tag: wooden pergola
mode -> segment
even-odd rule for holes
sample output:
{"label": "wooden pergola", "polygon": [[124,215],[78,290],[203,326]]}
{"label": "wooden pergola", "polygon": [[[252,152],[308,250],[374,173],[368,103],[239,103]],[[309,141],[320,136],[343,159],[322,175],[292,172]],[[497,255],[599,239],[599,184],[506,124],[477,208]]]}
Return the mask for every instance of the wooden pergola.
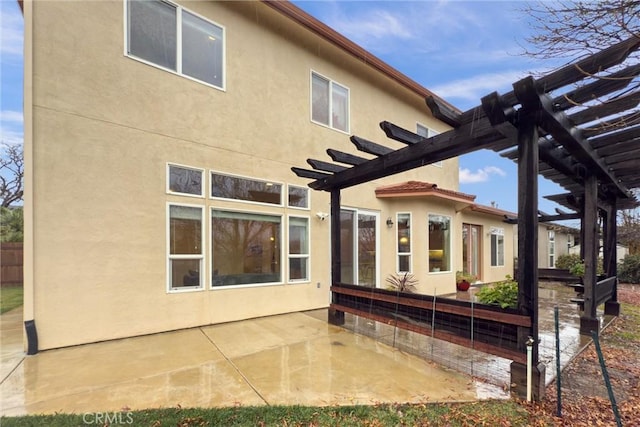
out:
{"label": "wooden pergola", "polygon": [[[512,92],[501,95],[495,92],[482,98],[481,104],[465,112],[456,111],[432,96],[425,100],[433,115],[453,128],[429,139],[385,121],[379,124],[387,137],[407,145],[397,150],[352,135],[350,139],[358,150],[368,155],[363,157],[332,149],[326,150],[333,162],[311,159],[306,160],[313,169],[291,168],[300,177],[311,179],[310,188],[331,193],[332,289],[331,322],[342,323],[345,310],[367,316],[358,307],[365,295],[354,296],[358,289],[341,283],[340,270],[340,191],[346,188],[482,149],[491,149],[516,162],[518,166],[518,263],[517,278],[519,291],[517,311],[504,314],[520,316],[518,321],[491,316],[487,331],[506,330],[508,325],[514,326],[509,344],[492,342],[489,331],[485,341],[488,352],[498,354],[503,346],[506,353],[500,354],[512,359],[512,377],[521,391],[522,356],[526,351],[526,340],[533,337],[533,358],[537,376],[533,396],[541,398],[544,388],[544,368],[538,361],[538,222],[572,219],[581,219],[581,249],[585,265],[580,332],[587,333],[599,327],[595,309],[604,302],[606,314],[618,315],[616,257],[616,218],[618,210],[635,207],[639,204],[631,191],[640,187],[640,85],[638,80],[640,65],[627,60],[630,54],[640,48],[640,38],[631,38],[539,78],[528,77],[514,83]],[[538,174],[558,184],[568,192],[548,197],[571,211],[558,210],[555,216],[538,212]],[[605,278],[598,282],[596,270],[600,238],[599,217],[602,221]],[[441,338],[465,345],[461,328],[449,328]],[[463,308],[456,308],[459,326],[468,314]],[[383,290],[377,290],[370,302],[387,299]],[[410,321],[405,327],[415,330]]]}

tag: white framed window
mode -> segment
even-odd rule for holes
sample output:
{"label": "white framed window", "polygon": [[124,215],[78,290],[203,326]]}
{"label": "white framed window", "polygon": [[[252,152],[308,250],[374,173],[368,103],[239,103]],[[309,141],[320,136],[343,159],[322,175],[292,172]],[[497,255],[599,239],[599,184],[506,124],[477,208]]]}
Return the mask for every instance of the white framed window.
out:
{"label": "white framed window", "polygon": [[397,235],[397,273],[412,273],[412,257],[411,224],[411,213],[397,213],[396,221]]}
{"label": "white framed window", "polygon": [[203,289],[204,267],[203,263],[204,255],[203,248],[204,234],[203,219],[204,207],[191,205],[168,203],[167,208],[167,265],[168,291]]}
{"label": "white framed window", "polygon": [[491,266],[504,266],[504,228],[491,227],[490,231],[491,239]]}
{"label": "white framed window", "polygon": [[433,214],[428,214],[428,248],[429,258],[428,260],[429,272],[451,272],[451,217],[445,215]]}
{"label": "white framed window", "polygon": [[167,163],[167,193],[189,196],[204,197],[204,170],[191,167]]}
{"label": "white framed window", "polygon": [[[438,134],[439,133],[419,123],[417,123],[416,129],[416,134],[425,138],[429,138],[434,136]],[[442,167],[442,161],[438,161],[438,162],[433,163],[430,165],[437,167]]]}
{"label": "white framed window", "polygon": [[348,88],[321,75],[312,71],[311,74],[311,121],[321,124],[340,131],[348,133],[350,124],[349,101],[349,90]]}
{"label": "white framed window", "polygon": [[225,28],[178,5],[164,0],[125,0],[125,54],[130,57],[220,89],[225,88]]}
{"label": "white framed window", "polygon": [[310,238],[309,217],[288,216],[288,223],[289,228],[288,233],[288,262],[289,282],[302,282],[310,280],[310,268],[309,264],[310,258]]}
{"label": "white framed window", "polygon": [[287,206],[294,208],[304,209],[308,210],[310,205],[309,200],[309,189],[304,187],[296,186],[292,185],[288,185],[288,193]]}
{"label": "white framed window", "polygon": [[549,264],[549,268],[555,268],[555,233],[553,230],[549,230],[551,231],[548,231],[548,244]]}
{"label": "white framed window", "polygon": [[282,283],[282,219],[281,215],[218,209],[211,207],[211,247],[212,257],[211,262],[212,280],[211,284],[212,288],[218,288],[242,286],[251,286]]}
{"label": "white framed window", "polygon": [[216,198],[272,205],[282,206],[282,202],[283,184],[271,181],[243,177],[211,171],[210,177],[211,179],[211,197]]}

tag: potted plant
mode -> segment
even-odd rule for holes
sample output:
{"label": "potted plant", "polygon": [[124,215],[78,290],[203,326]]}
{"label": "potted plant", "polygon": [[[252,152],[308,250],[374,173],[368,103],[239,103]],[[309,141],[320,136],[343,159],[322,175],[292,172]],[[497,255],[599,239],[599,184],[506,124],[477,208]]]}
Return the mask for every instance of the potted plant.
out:
{"label": "potted plant", "polygon": [[476,277],[468,272],[462,271],[456,271],[456,288],[460,291],[467,291],[472,283],[476,281]]}

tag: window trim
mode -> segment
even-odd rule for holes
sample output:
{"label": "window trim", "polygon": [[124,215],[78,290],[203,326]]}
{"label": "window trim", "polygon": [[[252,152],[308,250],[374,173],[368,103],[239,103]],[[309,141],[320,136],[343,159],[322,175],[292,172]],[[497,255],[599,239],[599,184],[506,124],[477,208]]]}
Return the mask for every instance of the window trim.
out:
{"label": "window trim", "polygon": [[[285,248],[288,252],[288,241],[286,245],[282,244],[284,237],[284,213],[277,213],[266,211],[265,212],[242,209],[238,209],[224,206],[209,206],[208,228],[209,230],[209,256],[207,260],[211,267],[212,272],[210,276],[209,285],[209,290],[238,289],[271,286],[280,286],[286,283],[285,277],[285,273],[282,260],[286,259],[288,263],[287,253],[285,253]],[[236,213],[255,215],[264,215],[278,217],[280,218],[280,233],[279,237],[281,242],[279,251],[280,255],[280,281],[276,282],[256,283],[216,286],[213,285],[213,252],[214,248],[213,235],[213,231],[211,225],[214,210]],[[288,226],[288,222],[285,224]]]}
{"label": "window trim", "polygon": [[[397,212],[396,216],[396,273],[400,274],[402,273],[406,273],[413,274],[413,239],[411,235],[413,224],[412,212]],[[399,226],[400,222],[399,217],[401,215],[408,215],[409,231],[409,252],[399,252]],[[400,256],[409,256],[409,271],[400,271]]]}
{"label": "window trim", "polygon": [[[287,251],[287,266],[286,270],[287,276],[287,283],[292,284],[311,283],[311,253],[312,249],[311,240],[311,220],[309,216],[290,214],[287,217]],[[307,235],[308,249],[306,254],[291,254],[290,249],[290,237],[289,233],[290,221],[291,218],[307,219]],[[290,266],[289,262],[291,258],[301,259],[306,258],[307,260],[307,278],[303,279],[291,279],[290,274]]]}
{"label": "window trim", "polygon": [[[205,169],[171,162],[166,162],[166,193],[172,195],[182,196],[195,198],[204,199],[205,195],[206,182]],[[201,190],[201,194],[198,195],[194,194],[171,191],[170,186],[170,168],[173,166],[180,168],[192,170],[201,172],[201,179],[202,183]]]}
{"label": "window trim", "polygon": [[[427,132],[427,138],[430,138],[436,135],[440,134],[440,132],[438,132],[427,126],[419,122],[416,122],[416,134],[420,135],[419,134],[418,132],[420,127],[424,128]],[[441,168],[443,167],[443,162],[441,161],[436,161],[438,162],[431,163],[430,166]]]}
{"label": "window trim", "polygon": [[[311,201],[311,192],[310,192],[308,187],[292,184],[288,184],[287,182],[286,187],[286,207],[291,209],[295,209],[303,211],[310,211]],[[302,207],[294,206],[289,204],[289,189],[292,188],[292,187],[302,189],[306,191],[307,195],[307,205],[306,207]]]}
{"label": "window trim", "polygon": [[[427,274],[432,274],[436,275],[446,273],[444,274],[449,274],[454,271],[453,268],[453,261],[452,254],[454,230],[453,227],[453,216],[446,214],[428,211],[427,216]],[[449,269],[445,271],[431,271],[430,260],[429,262],[430,242],[430,233],[429,229],[430,223],[430,216],[438,216],[445,217],[449,219],[449,232],[448,253],[448,257]]]}
{"label": "window trim", "polygon": [[[208,198],[212,200],[217,200],[235,202],[239,203],[263,206],[283,208],[285,207],[284,202],[285,194],[288,202],[288,188],[286,183],[278,181],[246,176],[224,172],[218,170],[210,169],[209,174]],[[212,196],[212,186],[213,180],[211,176],[213,173],[231,177],[260,182],[277,184],[281,186],[280,200],[279,204],[274,204],[270,203],[246,200]]]}
{"label": "window trim", "polygon": [[[310,95],[309,100],[309,107],[310,121],[315,124],[340,132],[344,134],[350,135],[351,123],[351,91],[349,87],[330,78],[312,69],[311,68],[309,82],[310,87],[309,92]],[[326,124],[313,119],[313,78],[314,74],[323,79],[327,80],[329,83],[329,115],[330,123]],[[345,130],[340,129],[333,126],[332,110],[333,102],[333,85],[335,84],[347,90],[347,129]]]}
{"label": "window trim", "polygon": [[[226,27],[192,10],[181,5],[168,0],[159,0],[176,8],[176,27],[177,31],[176,40],[176,70],[173,70],[144,59],[129,53],[128,44],[129,46],[129,24],[128,3],[132,0],[123,0],[124,20],[123,18],[124,36],[124,47],[123,52],[125,57],[129,58],[142,63],[167,72],[224,92],[226,92],[227,72],[226,62],[227,42],[227,36]],[[222,85],[218,86],[182,73],[182,12],[185,11],[194,16],[204,20],[209,23],[220,28],[223,34],[222,41]]]}
{"label": "window trim", "polygon": [[[206,242],[205,237],[205,229],[204,218],[205,206],[176,202],[166,202],[166,247],[165,251],[166,269],[166,293],[179,293],[200,291],[207,290],[203,280],[206,278],[205,251]],[[170,230],[171,210],[171,206],[177,206],[195,208],[201,209],[201,253],[199,257],[195,254],[171,254],[171,234]],[[200,259],[200,285],[197,287],[188,287],[184,289],[180,288],[173,288],[171,280],[171,259]]]}

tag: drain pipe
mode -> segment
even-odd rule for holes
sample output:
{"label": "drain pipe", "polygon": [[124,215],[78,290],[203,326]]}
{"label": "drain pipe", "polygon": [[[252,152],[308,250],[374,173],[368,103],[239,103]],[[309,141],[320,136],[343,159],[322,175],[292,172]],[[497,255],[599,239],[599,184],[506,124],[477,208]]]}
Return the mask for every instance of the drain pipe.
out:
{"label": "drain pipe", "polygon": [[526,394],[528,403],[532,401],[532,353],[534,341],[530,335],[526,341],[527,351],[527,390]]}
{"label": "drain pipe", "polygon": [[27,351],[27,355],[34,355],[38,353],[38,341],[36,328],[35,324],[35,320],[28,320],[24,322],[25,326],[26,333],[28,346]]}

